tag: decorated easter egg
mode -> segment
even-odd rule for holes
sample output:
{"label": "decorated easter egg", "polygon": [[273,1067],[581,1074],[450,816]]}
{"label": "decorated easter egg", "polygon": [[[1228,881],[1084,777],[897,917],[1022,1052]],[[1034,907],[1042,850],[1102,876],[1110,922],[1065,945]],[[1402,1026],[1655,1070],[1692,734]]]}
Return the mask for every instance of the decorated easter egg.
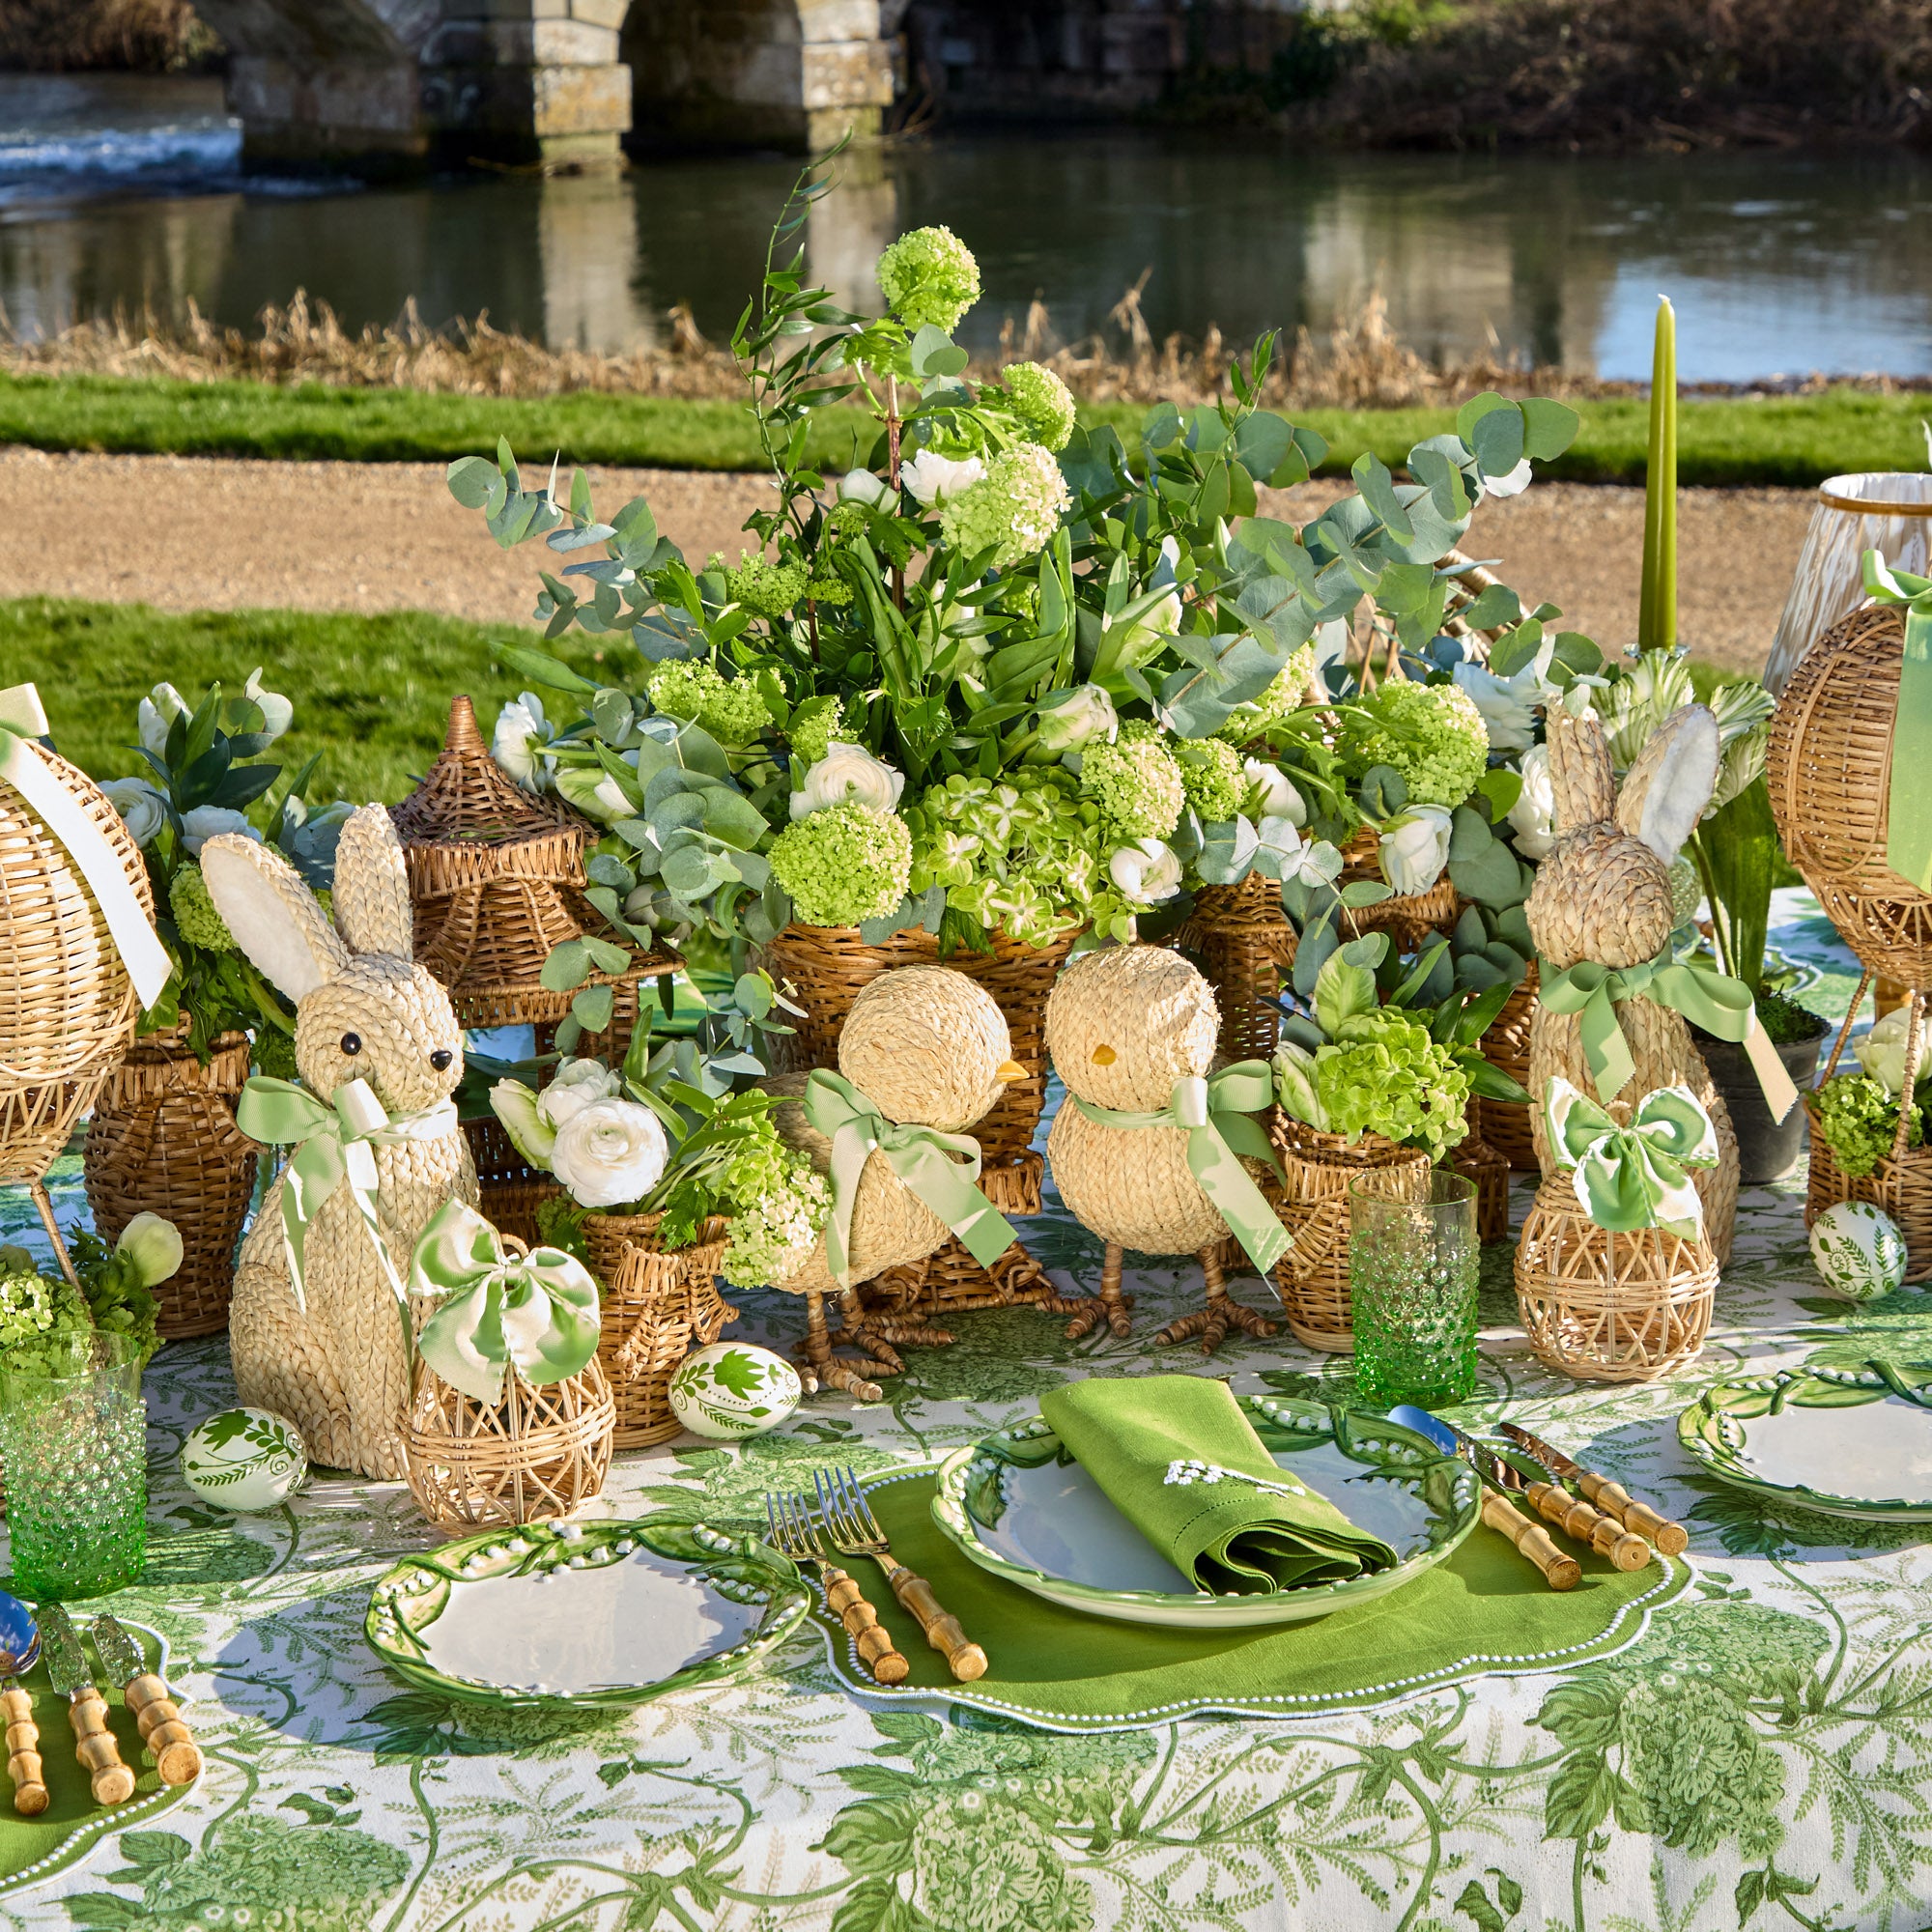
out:
{"label": "decorated easter egg", "polygon": [[1862,1303],[1882,1296],[1900,1287],[1908,1264],[1906,1241],[1896,1223],[1877,1207],[1864,1202],[1845,1201],[1824,1209],[1812,1226],[1808,1238],[1815,1265],[1831,1292],[1844,1300]]}
{"label": "decorated easter egg", "polygon": [[189,1435],[181,1455],[182,1473],[188,1486],[203,1499],[233,1512],[254,1512],[276,1508],[303,1485],[307,1470],[307,1451],[298,1429],[281,1417],[257,1407],[236,1407],[203,1420]]}
{"label": "decorated easter egg", "polygon": [[722,1441],[761,1434],[781,1422],[793,1411],[802,1395],[801,1379],[790,1363],[769,1350],[742,1343],[721,1341],[699,1349],[686,1358],[672,1376],[668,1391],[669,1404],[682,1425],[695,1434]]}

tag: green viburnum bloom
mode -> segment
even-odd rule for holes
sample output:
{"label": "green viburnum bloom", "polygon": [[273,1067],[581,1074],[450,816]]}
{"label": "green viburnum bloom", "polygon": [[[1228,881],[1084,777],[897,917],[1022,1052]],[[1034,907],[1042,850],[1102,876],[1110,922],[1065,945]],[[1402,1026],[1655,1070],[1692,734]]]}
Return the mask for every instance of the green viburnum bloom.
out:
{"label": "green viburnum bloom", "polygon": [[911,838],[904,819],[850,803],[824,808],[787,826],[776,839],[769,854],[773,872],[791,899],[800,922],[822,926],[854,926],[895,910],[905,894],[911,866]]}
{"label": "green viburnum bloom", "polygon": [[950,333],[980,295],[980,278],[976,259],[966,245],[946,226],[932,226],[909,232],[882,252],[876,270],[878,283],[891,309],[910,330],[929,326]]}
{"label": "green viburnum bloom", "polygon": [[821,761],[827,754],[831,741],[836,739],[842,743],[854,743],[844,719],[841,698],[835,695],[812,697],[804,701],[793,711],[788,727],[788,735],[793,754],[808,768]]}
{"label": "green viburnum bloom", "polygon": [[1345,745],[1352,776],[1358,777],[1375,765],[1388,765],[1403,775],[1408,788],[1408,804],[1456,808],[1467,798],[1487,768],[1489,740],[1482,713],[1465,692],[1454,684],[1434,685],[1392,679],[1364,700],[1370,719],[1349,718]]}
{"label": "green viburnum bloom", "polygon": [[1311,642],[1300,645],[1275,679],[1254,699],[1236,706],[1229,719],[1215,735],[1239,745],[1280,724],[1304,704],[1316,669],[1315,645]]}
{"label": "green viburnum bloom", "polygon": [[831,1213],[831,1183],[803,1160],[786,1180],[735,1210],[730,1221],[730,1238],[720,1267],[725,1282],[736,1288],[765,1287],[803,1263]]}
{"label": "green viburnum bloom", "polygon": [[967,557],[991,551],[993,567],[1005,569],[1040,551],[1052,539],[1070,499],[1063,474],[1050,449],[1029,442],[1002,453],[989,460],[984,476],[960,494],[941,499],[941,528],[947,544]]}
{"label": "green viburnum bloom", "polygon": [[[1870,1176],[1880,1161],[1890,1156],[1898,1123],[1897,1100],[1879,1080],[1862,1073],[1840,1073],[1818,1089],[1811,1101],[1813,1125],[1846,1175],[1859,1179]],[[1921,1111],[1914,1106],[1908,1125],[1908,1147],[1918,1147],[1923,1139]]]}
{"label": "green viburnum bloom", "polygon": [[185,863],[176,873],[169,887],[169,907],[184,942],[208,951],[234,953],[240,950],[214,903],[198,866]]}
{"label": "green viburnum bloom", "polygon": [[747,679],[725,680],[713,665],[701,660],[668,660],[654,668],[646,687],[655,709],[667,716],[695,723],[724,746],[742,746],[754,738],[773,723],[769,709],[756,688]]}
{"label": "green viburnum bloom", "polygon": [[1081,784],[1083,792],[1097,803],[1108,825],[1126,839],[1167,838],[1177,827],[1185,795],[1180,767],[1153,725],[1144,721],[1123,722],[1113,744],[1092,744],[1082,753]]}
{"label": "green viburnum bloom", "polygon": [[1445,1048],[1432,1040],[1425,1027],[1390,1009],[1378,1009],[1344,1022],[1337,1040],[1320,1048],[1315,1057],[1314,1089],[1330,1131],[1343,1133],[1351,1143],[1367,1130],[1405,1145],[1425,1149],[1435,1160],[1466,1136],[1464,1107],[1469,1090],[1468,1076]]}
{"label": "green viburnum bloom", "polygon": [[1034,441],[1054,452],[1065,448],[1076,423],[1076,406],[1069,390],[1058,375],[1038,363],[1025,362],[1006,366],[1002,372],[1010,412]]}
{"label": "green viburnum bloom", "polygon": [[798,559],[772,559],[754,553],[742,553],[738,566],[724,573],[728,596],[759,615],[775,619],[789,611],[806,593],[809,573],[807,565]]}
{"label": "green viburnum bloom", "polygon": [[1238,813],[1250,786],[1240,754],[1233,745],[1218,739],[1181,741],[1174,747],[1185,799],[1205,824],[1228,822]]}

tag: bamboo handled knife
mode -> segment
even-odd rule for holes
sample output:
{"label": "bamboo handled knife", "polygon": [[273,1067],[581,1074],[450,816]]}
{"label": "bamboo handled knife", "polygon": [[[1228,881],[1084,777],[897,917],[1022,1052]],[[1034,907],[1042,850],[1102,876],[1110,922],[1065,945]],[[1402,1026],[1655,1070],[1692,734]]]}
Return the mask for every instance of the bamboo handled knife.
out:
{"label": "bamboo handled knife", "polygon": [[143,1740],[156,1761],[161,1781],[168,1786],[190,1785],[202,1770],[202,1755],[162,1677],[149,1670],[134,1638],[114,1616],[104,1613],[93,1619],[92,1634],[103,1666],[111,1681],[122,1684],[127,1707],[133,1713]]}
{"label": "bamboo handled knife", "polygon": [[1548,1443],[1515,1423],[1503,1423],[1500,1432],[1543,1463],[1556,1476],[1575,1483],[1585,1498],[1597,1509],[1620,1521],[1628,1529],[1645,1538],[1662,1554],[1676,1556],[1688,1547],[1688,1529],[1634,1497],[1612,1479],[1583,1467]]}
{"label": "bamboo handled knife", "polygon": [[90,1773],[92,1793],[97,1803],[106,1807],[123,1804],[133,1794],[135,1776],[124,1762],[107,1719],[107,1706],[88,1665],[78,1633],[65,1607],[55,1603],[41,1605],[39,1613],[47,1676],[55,1691],[70,1698],[70,1720],[76,1742],[75,1759]]}
{"label": "bamboo handled knife", "polygon": [[14,1785],[14,1809],[21,1816],[35,1816],[45,1810],[49,1803],[31,1695],[21,1681],[39,1660],[41,1645],[40,1630],[26,1605],[11,1595],[0,1593],[0,1715],[4,1716],[9,1776]]}

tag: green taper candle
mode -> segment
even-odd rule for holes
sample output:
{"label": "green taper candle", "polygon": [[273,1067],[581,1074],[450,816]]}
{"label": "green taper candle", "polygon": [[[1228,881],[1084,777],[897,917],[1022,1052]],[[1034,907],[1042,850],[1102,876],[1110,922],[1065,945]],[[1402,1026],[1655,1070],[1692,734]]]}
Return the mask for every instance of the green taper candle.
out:
{"label": "green taper candle", "polygon": [[1638,632],[1640,649],[1674,646],[1677,635],[1676,553],[1677,411],[1675,317],[1669,298],[1661,297],[1656,321],[1647,471],[1643,565]]}

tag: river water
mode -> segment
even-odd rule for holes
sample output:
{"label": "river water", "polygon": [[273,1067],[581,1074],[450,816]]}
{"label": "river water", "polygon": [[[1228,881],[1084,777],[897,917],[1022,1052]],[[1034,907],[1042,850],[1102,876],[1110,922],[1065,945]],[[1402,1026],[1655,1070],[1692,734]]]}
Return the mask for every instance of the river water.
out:
{"label": "river water", "polygon": [[[1613,379],[1647,375],[1652,309],[1661,290],[1679,305],[1684,381],[1747,382],[1810,373],[1932,373],[1932,156],[1900,151],[1659,156],[1308,155],[1269,136],[999,132],[950,137],[843,163],[839,187],[812,213],[810,270],[852,307],[875,305],[870,263],[897,231],[948,222],[977,250],[986,292],[961,335],[985,343],[1037,298],[1063,340],[1104,328],[1123,291],[1147,275],[1140,307],[1154,336],[1218,327],[1234,342],[1269,326],[1323,331],[1380,289],[1399,335],[1421,353],[1460,357],[1490,347]],[[476,314],[557,345],[617,351],[665,339],[669,306],[688,301],[706,334],[725,334],[757,275],[768,229],[797,166],[777,156],[651,162],[615,175],[554,179],[482,172],[392,188],[244,176],[216,82],[0,76],[0,300],[14,328],[31,335],[121,308],[181,318],[190,298],[212,319],[242,326],[302,286],[354,326],[393,321],[411,297],[428,323]]]}

